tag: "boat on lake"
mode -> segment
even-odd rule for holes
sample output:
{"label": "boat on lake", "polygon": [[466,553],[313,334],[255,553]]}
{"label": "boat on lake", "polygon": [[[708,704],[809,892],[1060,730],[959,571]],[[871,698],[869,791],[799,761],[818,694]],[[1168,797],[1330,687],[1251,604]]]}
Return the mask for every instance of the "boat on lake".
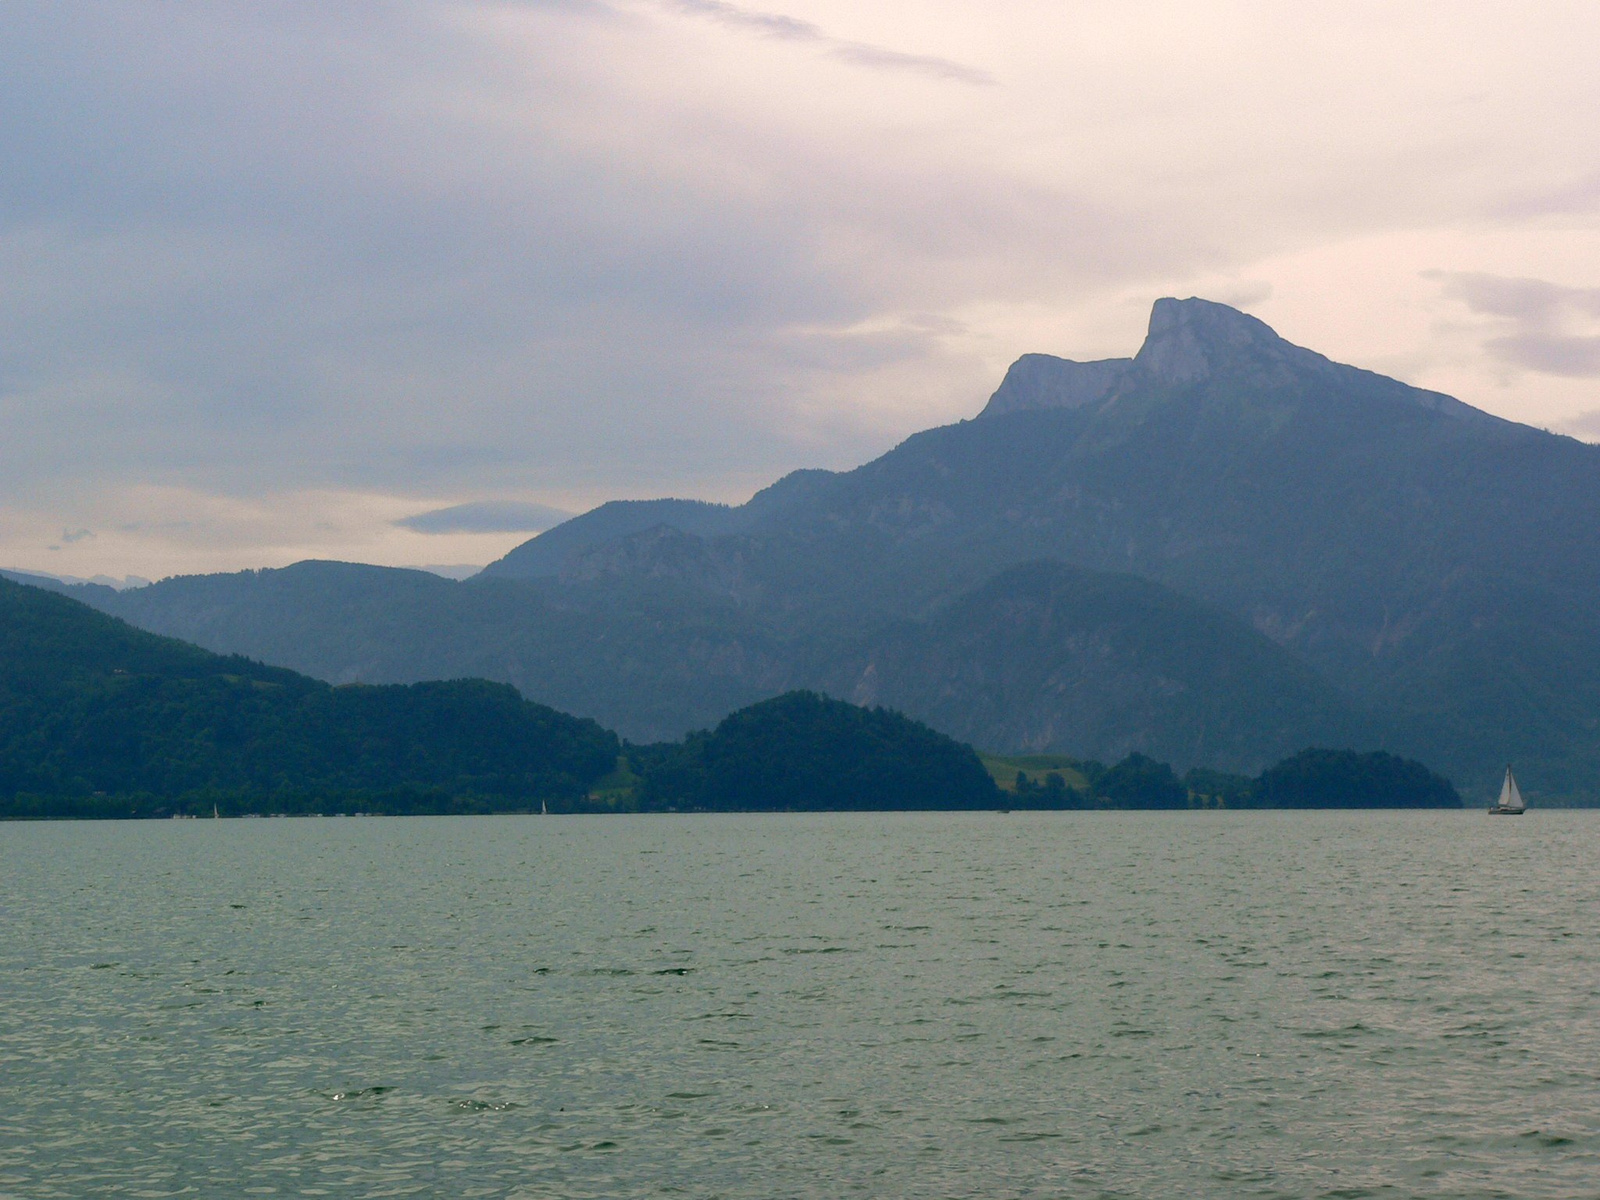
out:
{"label": "boat on lake", "polygon": [[1520,815],[1526,811],[1526,806],[1514,777],[1511,767],[1507,765],[1505,778],[1498,802],[1487,810],[1492,815]]}

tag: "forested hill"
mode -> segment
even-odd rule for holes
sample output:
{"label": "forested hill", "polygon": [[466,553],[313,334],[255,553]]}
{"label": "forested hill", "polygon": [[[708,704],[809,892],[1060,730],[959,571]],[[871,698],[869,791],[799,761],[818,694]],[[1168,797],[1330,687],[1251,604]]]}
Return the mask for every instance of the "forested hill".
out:
{"label": "forested hill", "polygon": [[350,808],[393,811],[438,810],[492,811],[577,801],[615,765],[620,743],[599,725],[526,701],[510,686],[477,680],[336,688],[307,677],[146,633],[61,595],[0,579],[0,804],[9,815],[153,815],[156,810],[242,811]]}
{"label": "forested hill", "polygon": [[638,802],[643,808],[722,811],[823,810],[957,810],[1001,807],[1000,792],[973,749],[898,713],[881,708],[865,708],[800,690],[731,713],[714,731],[691,734],[681,745],[648,748]]}

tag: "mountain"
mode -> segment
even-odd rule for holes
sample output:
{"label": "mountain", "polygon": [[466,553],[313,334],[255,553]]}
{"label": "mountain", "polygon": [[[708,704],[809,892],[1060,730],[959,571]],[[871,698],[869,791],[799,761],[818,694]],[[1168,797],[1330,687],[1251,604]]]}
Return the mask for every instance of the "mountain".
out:
{"label": "mountain", "polygon": [[[282,587],[277,574],[180,581],[84,599],[152,628],[284,661],[329,678],[418,678],[447,664],[523,685],[529,694],[651,736],[675,736],[755,699],[803,685],[857,695],[867,664],[895,682],[882,694],[947,731],[970,730],[989,749],[1103,753],[1152,739],[1163,724],[1206,765],[1264,762],[1332,734],[1283,744],[1211,723],[1223,696],[1241,713],[1293,713],[1337,731],[1367,721],[1372,743],[1440,766],[1473,795],[1492,787],[1508,758],[1534,793],[1593,796],[1600,762],[1600,448],[1503,420],[1449,397],[1325,359],[1229,307],[1194,299],[1157,301],[1146,340],[1133,357],[1081,364],[1041,355],[1019,360],[978,418],[921,433],[856,471],[789,475],[742,507],[608,505],[537,537],[447,596],[393,575],[318,566]],[[1101,637],[1111,656],[1101,669],[1075,647],[1102,618],[1059,597],[1046,603],[1005,572],[1039,560],[1143,580],[1195,605],[1126,603],[1132,620],[1156,623],[1145,635]],[[1227,617],[1230,663],[1175,675],[1120,647],[1210,645],[1206,623]],[[1177,715],[1161,691],[1176,679],[1193,708]],[[1007,621],[1040,662],[1011,652]],[[1019,587],[1015,621],[998,597]],[[1089,626],[1051,624],[1050,610]],[[1268,656],[1250,628],[1283,653]]]}
{"label": "mountain", "polygon": [[679,498],[641,501],[611,501],[524,543],[482,572],[488,577],[535,578],[558,576],[570,558],[622,537],[660,526],[693,535],[710,536],[741,532],[752,523],[744,508]]}
{"label": "mountain", "polygon": [[1450,398],[1328,360],[1283,340],[1259,321],[1221,306],[1195,300],[1158,302],[1145,344],[1101,400],[1000,413],[914,436],[879,460],[834,478],[810,502],[752,530],[741,589],[778,596],[793,612],[848,596],[878,614],[924,617],[1008,567],[1037,557],[1140,575],[1233,613],[1292,652],[1379,719],[1385,745],[1445,765],[1454,776],[1490,787],[1503,758],[1536,764],[1541,788],[1553,795],[1592,794],[1600,762],[1600,618],[1590,599],[1600,585],[1600,449],[1479,412]]}
{"label": "mountain", "polygon": [[416,571],[313,560],[283,569],[169,579],[136,592],[84,594],[85,601],[147,629],[225,653],[242,653],[333,682],[400,683],[467,676],[501,680],[559,710],[580,713],[639,742],[670,740],[711,724],[738,708],[794,685],[794,640],[730,603],[661,581],[602,581],[586,586],[488,579],[459,582]]}
{"label": "mountain", "polygon": [[593,724],[526,701],[506,685],[477,680],[337,688],[286,670],[213,653],[136,629],[58,594],[0,579],[0,810],[10,815],[121,815],[140,802],[180,810],[220,803],[231,810],[258,810],[262,802],[328,804],[353,795],[368,797],[363,807],[423,807],[511,808],[581,799],[594,782],[615,768],[619,747],[615,736]]}
{"label": "mountain", "polygon": [[1235,617],[1147,580],[1042,561],[1011,568],[941,609],[928,622],[904,622],[880,634],[854,655],[841,655],[826,677],[827,690],[860,704],[887,704],[973,744],[1034,752],[1059,751],[1113,762],[1136,750],[1185,768],[1199,765],[1252,774],[1284,755],[1284,747],[1313,743],[1368,744],[1377,737],[1373,722],[1296,657]]}
{"label": "mountain", "polygon": [[[793,691],[742,708],[679,743],[626,746],[598,726],[523,700],[510,686],[477,680],[335,687],[288,671],[146,633],[51,591],[0,579],[0,819],[367,811],[387,813],[513,811],[548,801],[556,811],[792,811],[1032,808],[1182,808],[1212,804],[1225,792],[1244,806],[1412,806],[1449,802],[1455,793],[1422,765],[1389,756],[1307,750],[1270,768],[1258,779],[1190,772],[1202,788],[1197,795],[1166,764],[1134,751],[1109,769],[1096,762],[1072,763],[1081,791],[1063,787],[1059,758],[1018,760],[1048,769],[1045,786],[1010,780],[1005,797],[973,748],[889,708],[857,705],[807,691]],[[1068,593],[1100,614],[1114,638],[1140,626],[1115,601],[1169,609],[1176,603],[1155,585],[1039,564],[1010,573],[1026,583]],[[1225,641],[1235,635],[1219,616],[1210,630]]]}
{"label": "mountain", "polygon": [[1045,354],[1024,354],[1009,368],[1000,386],[991,397],[979,417],[1000,416],[1019,411],[1078,408],[1105,399],[1124,379],[1132,365],[1133,359],[1111,359],[1082,363]]}
{"label": "mountain", "polygon": [[806,500],[834,474],[816,469],[793,472],[740,506],[677,499],[610,501],[527,541],[483,570],[484,578],[532,579],[558,577],[582,556],[618,539],[665,527],[695,537],[714,537],[745,532]]}
{"label": "mountain", "polygon": [[1555,793],[1592,789],[1600,757],[1594,713],[1600,710],[1600,621],[1591,599],[1600,583],[1600,449],[1480,413],[1450,399],[1334,363],[1287,343],[1246,315],[1192,300],[1157,304],[1148,342],[1107,397],[1090,405],[1010,412],[917,435],[881,459],[838,479],[829,499],[787,530],[779,570],[893,600],[910,612],[928,611],[1013,563],[1043,557],[1155,579],[1248,621],[1382,717],[1388,741],[1470,778],[1492,779],[1501,758],[1538,762],[1543,787]]}

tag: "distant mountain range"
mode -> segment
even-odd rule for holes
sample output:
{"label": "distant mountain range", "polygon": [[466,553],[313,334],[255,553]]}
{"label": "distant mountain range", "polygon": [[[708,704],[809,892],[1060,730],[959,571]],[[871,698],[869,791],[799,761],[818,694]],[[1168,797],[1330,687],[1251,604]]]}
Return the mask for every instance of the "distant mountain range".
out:
{"label": "distant mountain range", "polygon": [[1258,320],[1219,304],[1162,299],[1136,356],[1084,364],[1038,354],[1019,359],[978,418],[919,434],[854,472],[797,471],[737,508],[675,500],[609,503],[536,537],[460,584],[413,572],[327,563],[232,575],[180,578],[132,591],[76,587],[70,593],[143,627],[338,680],[404,681],[469,674],[513,682],[532,699],[597,719],[638,741],[676,737],[750,702],[800,685],[892,706],[993,751],[1057,752],[1111,760],[1134,748],[1189,766],[1252,772],[1308,744],[1381,746],[1439,766],[1472,796],[1488,791],[1509,758],[1534,794],[1595,796],[1600,758],[1600,448],[1499,419],[1449,397],[1331,361],[1285,341]]}

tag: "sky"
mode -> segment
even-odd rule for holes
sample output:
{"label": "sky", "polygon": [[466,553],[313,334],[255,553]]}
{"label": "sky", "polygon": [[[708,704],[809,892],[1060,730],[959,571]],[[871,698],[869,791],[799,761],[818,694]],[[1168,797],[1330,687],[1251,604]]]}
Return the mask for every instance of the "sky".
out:
{"label": "sky", "polygon": [[356,6],[7,0],[0,21],[0,566],[120,578],[276,566],[311,557],[402,564],[484,564],[551,522],[612,498],[676,496],[738,502],[790,469],[857,466],[920,429],[973,416],[1021,352],[1090,359],[1134,353],[1155,297],[1198,295],[1246,308],[1298,344],[1557,432],[1600,441],[1600,17],[1582,3],[1241,3],[762,0],[369,0]]}

